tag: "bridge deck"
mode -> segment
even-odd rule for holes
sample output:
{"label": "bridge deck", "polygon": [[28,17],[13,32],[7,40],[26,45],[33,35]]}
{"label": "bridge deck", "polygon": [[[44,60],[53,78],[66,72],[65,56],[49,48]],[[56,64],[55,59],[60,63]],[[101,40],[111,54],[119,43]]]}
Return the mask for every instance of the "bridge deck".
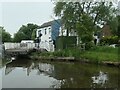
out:
{"label": "bridge deck", "polygon": [[4,43],[5,49],[5,54],[12,56],[21,55],[25,55],[30,53],[34,51],[40,51],[38,52],[48,51],[53,52],[54,50],[54,45],[52,43],[46,42],[41,42],[38,49],[38,47],[36,47],[36,43]]}
{"label": "bridge deck", "polygon": [[34,51],[41,52],[46,52],[48,51],[42,48],[36,49],[38,48],[34,48],[32,49],[6,49],[5,51],[6,55],[14,56],[19,55],[26,55],[31,53],[32,52],[36,52]]}
{"label": "bridge deck", "polygon": [[29,51],[29,49],[6,49],[7,52],[18,52],[25,51]]}

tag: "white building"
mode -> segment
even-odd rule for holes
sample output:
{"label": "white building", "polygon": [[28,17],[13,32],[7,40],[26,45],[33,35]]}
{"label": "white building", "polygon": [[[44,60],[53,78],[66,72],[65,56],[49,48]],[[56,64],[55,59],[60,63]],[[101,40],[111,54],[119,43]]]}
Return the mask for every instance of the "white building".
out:
{"label": "white building", "polygon": [[53,21],[51,21],[46,23],[45,23],[41,25],[39,29],[37,29],[36,36],[37,37],[39,37],[39,33],[43,34],[42,35],[41,38],[41,42],[50,42],[52,39],[51,35],[52,33],[52,26],[51,28],[52,24]]}
{"label": "white building", "polygon": [[[55,45],[53,44],[57,37],[60,36],[66,36],[67,34],[67,30],[63,29],[63,27],[61,27],[60,23],[61,25],[60,20],[52,20],[54,21],[50,21],[45,23],[41,25],[39,29],[37,29],[36,34],[36,38],[39,38],[40,40],[40,44],[43,46],[47,46],[48,47],[52,45]],[[72,31],[69,33],[69,36],[76,36],[76,32]],[[40,35],[40,34],[42,34],[41,38]]]}
{"label": "white building", "polygon": [[[57,23],[57,20],[53,20],[55,21],[50,21],[45,23],[41,25],[39,29],[38,30],[37,28],[36,37],[39,37],[39,33],[43,34],[42,35],[41,38],[41,42],[50,42],[53,40],[52,36],[54,36],[53,30],[54,31],[58,31],[56,29],[59,29],[58,32],[54,33],[59,35],[56,36],[65,36],[67,35],[67,30],[63,29],[64,28],[60,26],[56,27],[58,26],[54,27],[52,26],[56,25],[54,24]],[[69,34],[69,36],[76,36],[77,35],[75,31],[71,31]],[[54,29],[52,28],[56,28]],[[59,25],[59,22],[58,23]],[[56,37],[56,38],[57,38],[58,37]]]}

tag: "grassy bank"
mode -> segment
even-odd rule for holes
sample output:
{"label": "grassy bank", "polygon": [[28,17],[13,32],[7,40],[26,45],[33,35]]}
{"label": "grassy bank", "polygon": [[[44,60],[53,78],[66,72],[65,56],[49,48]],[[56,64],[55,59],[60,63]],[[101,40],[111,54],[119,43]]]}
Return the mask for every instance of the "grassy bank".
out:
{"label": "grassy bank", "polygon": [[81,58],[85,58],[91,60],[99,62],[105,61],[118,62],[119,61],[118,52],[118,48],[106,47],[97,47],[95,48],[94,48],[90,50],[86,51],[80,55]]}
{"label": "grassy bank", "polygon": [[95,47],[89,50],[82,51],[78,48],[72,48],[64,50],[52,52],[47,52],[41,53],[37,52],[32,54],[33,58],[36,57],[49,57],[47,58],[54,57],[52,58],[57,57],[75,57],[75,59],[80,60],[86,60],[86,59],[92,62],[99,62],[106,61],[117,62],[119,61],[118,54],[118,47],[116,48],[108,47],[98,46],[100,47]]}

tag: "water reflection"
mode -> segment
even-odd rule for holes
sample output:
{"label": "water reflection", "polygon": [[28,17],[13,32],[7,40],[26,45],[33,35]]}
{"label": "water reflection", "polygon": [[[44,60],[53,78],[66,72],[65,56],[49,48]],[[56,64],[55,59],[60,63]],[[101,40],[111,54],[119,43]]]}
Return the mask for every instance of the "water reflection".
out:
{"label": "water reflection", "polygon": [[[3,87],[6,88],[45,88],[118,88],[119,84],[118,86],[119,75],[120,75],[118,71],[120,71],[118,68],[114,68],[102,66],[85,64],[70,63],[56,62],[43,62],[32,60],[15,60],[13,61],[8,63],[4,69],[3,82]],[[26,84],[27,82],[27,86]]]}
{"label": "water reflection", "polygon": [[99,74],[92,77],[93,83],[94,85],[98,84],[96,85],[101,85],[102,88],[105,84],[106,84],[108,80],[108,76],[106,72],[105,73],[101,71],[100,70]]}
{"label": "water reflection", "polygon": [[23,61],[19,60],[15,60],[11,62],[6,65],[5,71],[5,75],[7,75],[13,71],[14,69],[19,67],[20,69],[20,67],[24,69],[28,69],[25,71],[27,72],[27,76],[29,76],[31,71],[33,70],[37,70],[37,75],[43,74],[44,73],[46,75],[51,75],[52,74],[54,70],[54,66],[50,64],[46,63],[41,63],[33,62],[29,60],[25,60]]}

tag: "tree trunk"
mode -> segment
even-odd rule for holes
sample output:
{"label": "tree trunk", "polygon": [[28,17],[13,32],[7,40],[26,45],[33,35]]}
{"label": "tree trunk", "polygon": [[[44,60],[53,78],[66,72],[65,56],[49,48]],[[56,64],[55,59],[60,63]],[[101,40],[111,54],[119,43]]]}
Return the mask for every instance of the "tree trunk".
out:
{"label": "tree trunk", "polygon": [[67,36],[69,36],[69,32],[67,28]]}

